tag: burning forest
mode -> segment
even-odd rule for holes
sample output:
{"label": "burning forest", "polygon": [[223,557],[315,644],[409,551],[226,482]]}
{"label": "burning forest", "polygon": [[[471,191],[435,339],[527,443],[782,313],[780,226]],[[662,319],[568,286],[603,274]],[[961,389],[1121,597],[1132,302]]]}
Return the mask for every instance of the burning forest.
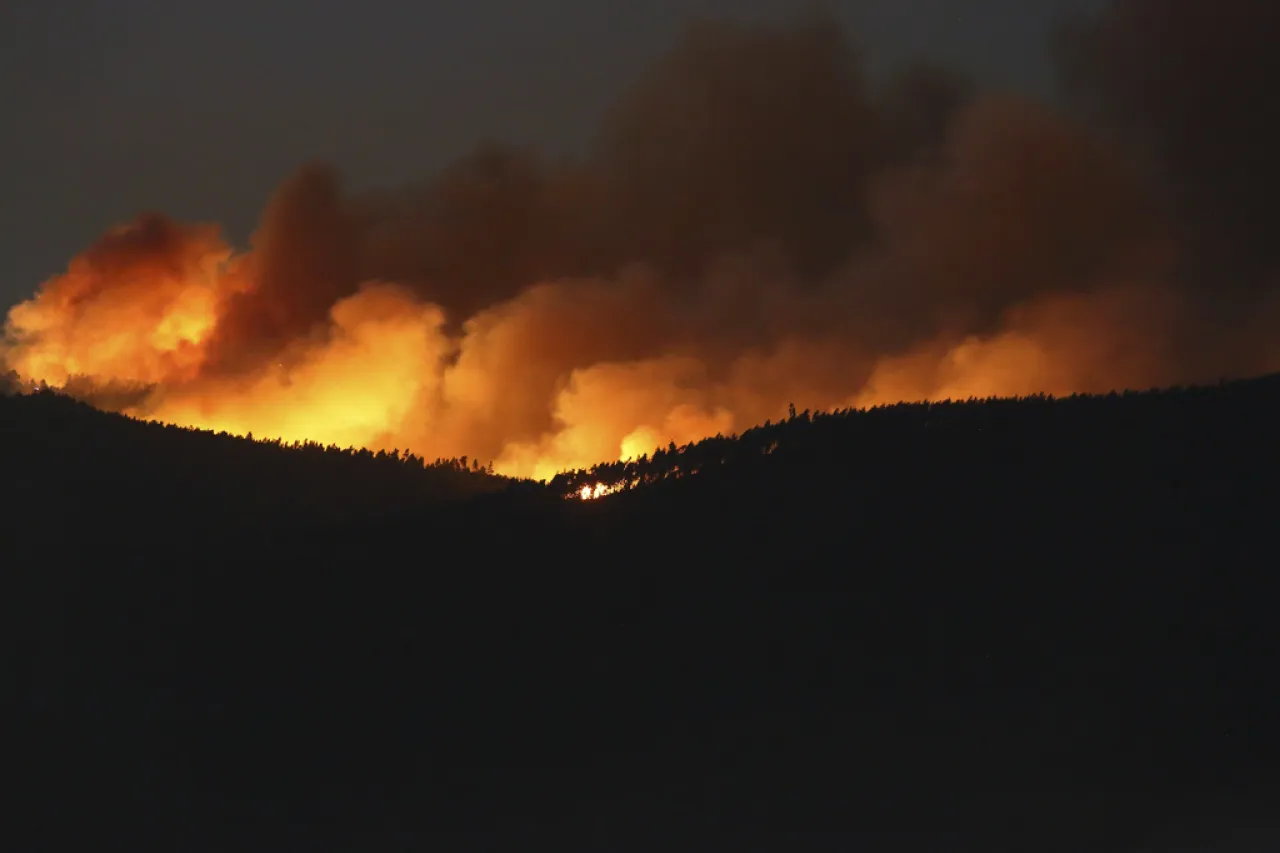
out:
{"label": "burning forest", "polygon": [[95,405],[141,418],[257,436],[488,460],[504,475],[536,478],[747,428],[797,407],[823,409],[925,399],[1103,391],[1251,375],[1280,369],[1280,249],[1274,241],[1280,129],[1266,84],[1277,76],[1277,18],[1264,0],[1225,0],[1207,17],[1196,0],[1117,0],[1095,18],[1070,22],[1056,35],[1065,106],[981,91],[939,66],[922,64],[873,83],[846,32],[821,17],[782,26],[706,23],[695,28],[615,102],[587,155],[554,164],[520,148],[486,146],[419,186],[371,194],[348,194],[333,168],[309,163],[283,182],[268,202],[247,250],[229,245],[215,225],[181,223],[153,212],[111,230],[7,315],[0,361],[24,380],[59,386]]}

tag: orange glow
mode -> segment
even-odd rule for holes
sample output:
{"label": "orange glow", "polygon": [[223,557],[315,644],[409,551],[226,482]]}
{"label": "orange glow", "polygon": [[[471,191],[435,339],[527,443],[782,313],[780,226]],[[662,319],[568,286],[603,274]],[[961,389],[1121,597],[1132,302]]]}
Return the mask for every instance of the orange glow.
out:
{"label": "orange glow", "polygon": [[211,226],[181,224],[152,213],[108,232],[6,316],[0,367],[140,417],[261,437],[411,452],[426,459],[467,457],[503,475],[540,479],[785,418],[787,413],[928,399],[1089,392],[1235,377],[1276,370],[1280,309],[1273,264],[1199,279],[1230,240],[1202,256],[1200,217],[1188,224],[1173,199],[1198,197],[1160,184],[1166,171],[1142,146],[1019,97],[974,92],[935,70],[872,82],[834,21],[697,27],[618,99],[581,157],[549,163],[525,148],[482,148],[416,185],[351,195],[331,167],[307,164],[276,188],[245,251],[235,252]]}
{"label": "orange glow", "polygon": [[612,486],[597,482],[593,485],[586,485],[582,486],[578,494],[580,500],[593,500],[619,491],[618,487]]}
{"label": "orange glow", "polygon": [[[331,306],[326,322],[250,370],[223,374],[205,371],[209,349],[229,300],[256,287],[251,256],[237,256],[204,239],[180,242],[169,261],[106,266],[81,259],[9,313],[3,359],[24,378],[61,385],[74,375],[155,386],[144,402],[124,412],[138,417],[239,434],[388,450],[399,448],[426,456],[492,458],[498,474],[548,480],[557,473],[617,459],[637,459],[671,443],[683,444],[784,416],[789,402],[811,409],[872,405],[915,399],[1107,390],[1113,374],[1145,376],[1144,364],[1117,364],[1108,343],[1114,306],[1068,299],[1042,300],[1010,316],[1005,330],[989,337],[943,338],[873,362],[869,372],[840,374],[840,358],[858,364],[847,347],[788,341],[770,351],[749,350],[734,359],[725,378],[711,378],[706,360],[695,355],[666,355],[632,360],[562,361],[551,346],[562,311],[581,309],[580,296],[547,286],[481,312],[457,332],[448,332],[444,311],[394,284],[370,282]],[[597,499],[616,489],[601,483],[581,488],[580,499]],[[601,301],[626,296],[598,283]]]}
{"label": "orange glow", "polygon": [[[412,452],[427,459],[469,457],[503,475],[550,481],[556,474],[743,430],[797,410],[863,407],[908,400],[1084,392],[1188,381],[1186,353],[1215,378],[1271,363],[1275,307],[1261,313],[1244,345],[1201,333],[1169,274],[1172,254],[1158,229],[1132,227],[1135,190],[1124,169],[1078,130],[1039,108],[1005,99],[980,99],[957,115],[942,156],[877,176],[866,210],[880,235],[873,245],[849,245],[845,260],[818,279],[804,280],[775,249],[747,244],[726,255],[712,231],[702,273],[664,273],[663,253],[686,254],[678,235],[659,228],[633,251],[653,251],[653,264],[595,259],[593,242],[556,268],[599,270],[595,276],[542,278],[539,240],[571,221],[593,222],[592,193],[551,173],[539,176],[574,215],[529,223],[523,254],[494,263],[513,210],[533,208],[522,169],[483,163],[478,178],[464,169],[418,206],[345,200],[330,172],[310,167],[285,183],[269,204],[250,252],[234,253],[213,229],[147,216],[108,233],[7,315],[0,361],[24,379],[71,386],[99,405],[109,399],[135,417],[260,437]],[[463,214],[494,186],[502,204],[471,222]],[[612,236],[630,253],[629,231],[646,227],[629,211]],[[736,195],[719,211],[707,197],[708,216],[735,217]],[[1166,350],[1174,339],[1189,347],[1175,358]],[[134,385],[138,394],[92,393]],[[460,222],[476,231],[445,239]],[[592,485],[581,497],[600,498],[607,489]],[[821,204],[809,225],[828,221]]]}
{"label": "orange glow", "polygon": [[231,265],[228,249],[208,240],[192,242],[175,264],[153,264],[147,259],[111,268],[82,257],[73,261],[66,273],[47,282],[36,297],[11,309],[6,325],[7,346],[0,351],[9,367],[25,377],[62,386],[70,376],[85,375],[146,384],[192,378],[204,360],[204,347],[216,326],[221,302],[245,286]]}
{"label": "orange glow", "polygon": [[437,309],[416,304],[396,289],[377,285],[338,303],[332,310],[329,340],[323,344],[300,346],[290,354],[288,366],[279,362],[247,380],[201,382],[176,386],[141,414],[163,421],[291,441],[308,439],[327,444],[388,449],[406,446],[396,438],[420,398],[433,390],[434,371],[422,367],[440,359],[448,347],[438,328],[443,320]]}

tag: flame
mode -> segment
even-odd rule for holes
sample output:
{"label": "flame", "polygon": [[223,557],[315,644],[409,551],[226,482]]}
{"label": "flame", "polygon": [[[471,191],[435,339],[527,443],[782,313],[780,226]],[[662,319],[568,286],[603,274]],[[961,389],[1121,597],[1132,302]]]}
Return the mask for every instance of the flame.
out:
{"label": "flame", "polygon": [[[90,251],[8,314],[3,360],[24,378],[60,386],[76,376],[154,386],[144,401],[123,411],[138,417],[244,435],[379,449],[413,449],[425,457],[492,454],[496,472],[542,480],[603,461],[641,458],[670,443],[683,444],[783,415],[788,403],[800,398],[806,408],[864,407],[901,400],[1109,390],[1114,375],[1143,375],[1144,365],[1119,363],[1109,343],[1130,314],[1151,304],[1139,295],[1104,303],[1083,296],[1041,300],[1010,315],[1005,329],[992,335],[937,339],[900,354],[875,358],[868,376],[839,367],[848,347],[788,341],[770,351],[750,350],[732,358],[727,376],[712,377],[709,358],[693,353],[626,360],[561,358],[554,325],[589,298],[602,300],[598,313],[636,294],[628,285],[593,282],[591,291],[544,285],[484,311],[450,332],[444,310],[394,283],[370,282],[332,305],[325,321],[252,370],[222,373],[208,368],[213,348],[234,300],[259,288],[252,256],[235,255],[199,230],[171,236],[167,260],[143,253],[112,261],[101,248]],[[817,364],[837,365],[829,381],[813,384],[808,377]],[[613,487],[599,483],[582,489],[584,500],[608,495]],[[127,229],[112,232],[107,241],[143,239]]]}
{"label": "flame", "polygon": [[[423,196],[345,198],[330,170],[305,168],[271,198],[249,252],[235,252],[212,227],[183,225],[154,214],[110,231],[6,316],[0,362],[27,380],[63,386],[136,417],[254,436],[484,461],[502,475],[548,480],[560,473],[739,431],[798,409],[864,407],[907,400],[1109,391],[1245,373],[1273,365],[1280,300],[1239,303],[1250,330],[1231,339],[1196,314],[1196,294],[1180,278],[1174,232],[1149,213],[1141,174],[1105,143],[1044,108],[1009,98],[978,98],[944,117],[928,155],[861,167],[837,188],[826,186],[863,149],[865,100],[827,33],[746,38],[741,61],[679,62],[624,105],[620,149],[565,173],[501,155],[462,163]],[[767,68],[817,66],[783,85],[755,59],[772,44],[789,58]],[[714,122],[692,121],[686,94],[721,90]],[[838,112],[843,143],[811,147]],[[593,500],[609,492],[605,483],[579,495]],[[805,101],[815,90],[834,103]],[[694,50],[721,48],[695,39]]]}
{"label": "flame", "polygon": [[[170,262],[111,264],[82,257],[8,314],[3,360],[24,378],[60,386],[77,376],[154,386],[143,402],[123,410],[136,417],[243,435],[388,450],[411,448],[424,457],[492,454],[497,473],[541,480],[603,461],[638,459],[672,443],[681,445],[781,416],[798,396],[808,408],[864,407],[901,400],[1105,390],[1116,366],[1106,346],[1096,347],[1101,329],[1097,303],[1043,302],[1010,318],[1009,328],[994,335],[934,340],[905,353],[875,359],[869,377],[846,376],[816,387],[805,378],[814,365],[840,359],[844,350],[790,340],[771,352],[749,351],[733,358],[727,378],[711,378],[706,357],[663,355],[633,360],[557,363],[556,353],[530,324],[540,304],[528,292],[475,316],[458,332],[449,332],[444,311],[394,283],[370,282],[332,305],[324,322],[254,370],[222,373],[207,368],[221,325],[234,299],[258,287],[251,256],[238,256],[205,240],[188,240]],[[616,490],[612,484],[583,486],[578,497],[595,500]],[[550,410],[544,423],[529,417],[542,407]],[[558,294],[554,305],[573,298]]]}
{"label": "flame", "polygon": [[370,284],[358,294],[336,304],[332,310],[330,334],[325,343],[304,346],[248,382],[228,381],[178,385],[144,413],[148,418],[238,434],[349,446],[391,449],[418,399],[434,390],[430,365],[444,355],[448,344],[439,331],[444,319],[436,307],[418,305],[396,287]]}
{"label": "flame", "polygon": [[640,426],[623,438],[620,447],[620,459],[628,461],[638,459],[649,454],[663,444],[663,435],[648,426]]}
{"label": "flame", "polygon": [[[104,263],[114,240],[143,241],[153,222],[111,231],[104,241],[9,312],[0,357],[24,379],[61,386],[78,377],[155,386],[143,403],[123,410],[140,418],[241,435],[390,450],[415,445],[422,455],[480,456],[467,440],[486,431],[498,434],[496,472],[547,480],[557,473],[611,459],[640,457],[671,441],[686,442],[733,426],[734,414],[722,408],[707,408],[667,384],[672,373],[701,370],[696,359],[594,364],[570,370],[567,379],[549,371],[542,381],[554,401],[551,428],[510,437],[498,417],[512,390],[500,382],[503,361],[528,360],[526,350],[502,351],[493,342],[513,336],[525,319],[518,302],[473,319],[462,335],[446,333],[444,311],[394,284],[371,282],[333,305],[322,328],[289,344],[279,356],[255,370],[224,375],[206,369],[221,324],[237,296],[255,291],[254,260],[192,234],[182,235],[166,260],[148,256]],[[594,499],[612,491],[601,484],[590,491]]]}
{"label": "flame", "polygon": [[[451,165],[422,187],[350,196],[331,169],[313,163],[286,180],[269,200],[247,252],[234,251],[212,226],[180,224],[154,213],[108,232],[7,316],[0,351],[2,367],[140,417],[242,434],[490,462],[498,473],[537,479],[736,431],[788,413],[912,400],[1099,391],[1214,379],[1275,369],[1279,308],[1271,243],[1258,238],[1252,262],[1223,273],[1212,261],[1236,243],[1201,231],[1206,218],[1177,199],[1236,199],[1217,167],[1275,147],[1256,134],[1249,99],[1197,88],[1175,128],[1198,127],[1214,137],[1213,156],[1191,164],[1187,187],[1223,190],[1206,194],[1160,184],[1174,169],[1160,149],[1201,151],[1104,131],[1018,97],[970,92],[942,68],[871,84],[837,21],[807,18],[791,24],[697,26],[614,104],[589,151],[572,163],[545,163],[528,151],[488,148]],[[1233,216],[1210,216],[1265,237],[1258,204],[1243,203]],[[1138,56],[1158,68],[1181,55],[1160,50]],[[1253,79],[1249,62],[1216,82]],[[1130,57],[1129,34],[1114,44]]]}
{"label": "flame", "polygon": [[71,376],[88,375],[144,384],[178,381],[194,377],[203,362],[206,345],[216,327],[222,301],[245,286],[227,250],[218,247],[198,252],[175,267],[136,265],[123,268],[104,268],[90,257],[75,259],[66,273],[47,282],[38,296],[11,309],[5,328],[9,346],[1,351],[9,368],[30,379],[62,386]]}
{"label": "flame", "polygon": [[607,495],[615,493],[620,490],[618,486],[610,485],[598,482],[592,485],[586,485],[582,486],[578,493],[578,497],[582,500],[595,500]]}

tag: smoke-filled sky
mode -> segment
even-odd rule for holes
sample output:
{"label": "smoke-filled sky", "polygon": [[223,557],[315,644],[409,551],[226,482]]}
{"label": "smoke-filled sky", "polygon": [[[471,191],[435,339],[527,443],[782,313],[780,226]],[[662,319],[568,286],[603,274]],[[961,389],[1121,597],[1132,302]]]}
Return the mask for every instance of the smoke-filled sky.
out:
{"label": "smoke-filled sky", "polygon": [[265,198],[282,176],[307,159],[334,163],[352,187],[367,188],[422,180],[478,143],[492,141],[536,145],[548,151],[577,151],[587,144],[600,116],[618,92],[675,40],[685,22],[700,15],[729,15],[742,19],[777,19],[806,8],[830,8],[864,48],[876,70],[919,55],[937,56],[994,85],[1046,93],[1052,85],[1043,36],[1059,9],[1086,6],[1089,0],[619,0],[434,0],[220,0],[216,2],[141,0],[8,0],[0,6],[0,165],[6,177],[0,204],[0,310],[21,299],[109,225],[154,208],[179,218],[220,222],[237,244],[246,240]]}
{"label": "smoke-filled sky", "polygon": [[[686,22],[674,11],[616,16],[610,28],[588,8],[555,22],[514,11],[474,25],[488,51],[459,47],[464,17],[436,20],[441,80],[420,86],[409,68],[422,60],[406,22],[366,13],[323,41],[335,4],[315,4],[261,45],[228,34],[270,23],[270,5],[203,31],[213,45],[175,38],[143,47],[123,75],[141,88],[133,122],[86,95],[87,132],[72,108],[31,112],[86,153],[60,162],[72,175],[109,165],[113,177],[48,193],[107,231],[95,240],[67,224],[83,251],[9,315],[0,358],[23,378],[64,384],[98,404],[136,415],[244,433],[494,460],[502,473],[537,476],[750,426],[796,406],[822,408],[928,398],[1087,391],[1208,380],[1280,369],[1280,244],[1275,243],[1280,123],[1268,85],[1279,76],[1280,18],[1267,0],[1114,0],[1053,27],[1047,4],[958,3],[884,5],[855,3],[845,14],[788,14],[757,2],[732,19]],[[240,238],[241,205],[266,165],[280,178]],[[468,132],[417,107],[447,91]],[[145,127],[164,127],[151,159],[134,146]],[[859,15],[898,37],[895,42],[849,28]],[[1035,18],[1045,32],[1012,38],[1004,28]],[[101,38],[145,33],[115,20]],[[369,82],[367,65],[394,84],[389,92]],[[149,67],[152,48],[168,57],[165,69]],[[157,4],[160,21],[191,22]]]}

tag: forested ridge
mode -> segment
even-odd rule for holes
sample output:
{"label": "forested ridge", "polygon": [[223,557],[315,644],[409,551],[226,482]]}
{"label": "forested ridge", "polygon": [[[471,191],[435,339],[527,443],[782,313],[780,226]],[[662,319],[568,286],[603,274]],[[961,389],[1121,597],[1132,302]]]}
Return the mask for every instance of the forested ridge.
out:
{"label": "forested ridge", "polygon": [[493,475],[477,459],[426,459],[407,450],[373,451],[307,442],[286,443],[142,421],[101,411],[48,388],[0,396],[0,440],[8,485],[29,505],[47,506],[55,516],[65,516],[72,507],[84,513],[77,521],[93,523],[96,513],[109,518],[118,506],[136,514],[145,505],[163,514],[173,510],[200,511],[216,526],[251,520],[259,515],[333,519],[357,517],[413,508],[418,505],[503,487],[508,480]]}
{"label": "forested ridge", "polygon": [[[492,477],[483,463],[248,441],[107,416],[52,392],[0,398],[0,439],[6,496],[6,644],[23,742],[11,765],[22,777],[22,813],[64,844],[128,837],[135,849],[486,849],[480,833],[520,834],[589,849],[644,849],[635,827],[670,833],[749,831],[763,850],[770,832],[857,832],[869,849],[1129,850],[1227,792],[1265,798],[1280,755],[1273,671],[1280,376],[1214,386],[1085,397],[910,404],[836,413],[799,412],[746,432],[562,475],[545,485]],[[593,501],[572,499],[597,484],[621,490]]]}

